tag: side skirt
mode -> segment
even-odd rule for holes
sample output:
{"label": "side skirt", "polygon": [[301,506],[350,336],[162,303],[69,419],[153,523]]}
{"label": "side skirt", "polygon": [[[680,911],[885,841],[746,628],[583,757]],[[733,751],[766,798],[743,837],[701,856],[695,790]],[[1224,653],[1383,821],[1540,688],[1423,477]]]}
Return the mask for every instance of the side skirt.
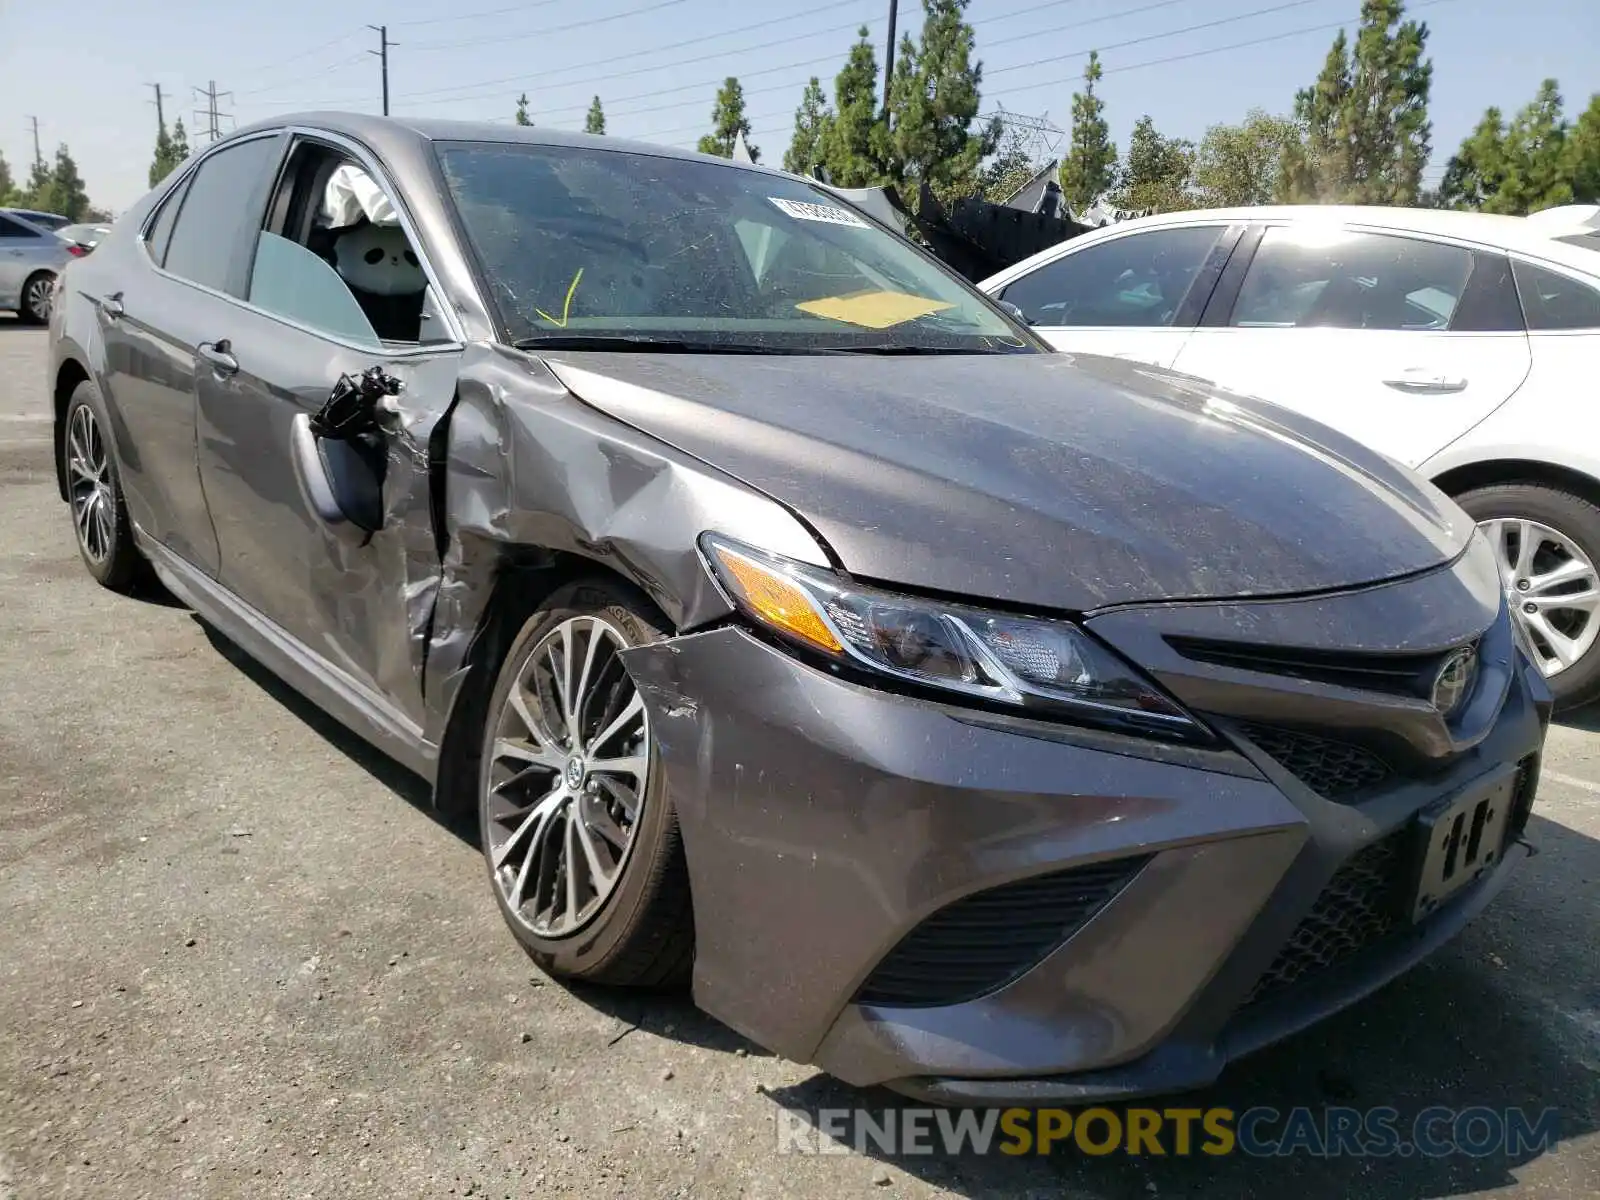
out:
{"label": "side skirt", "polygon": [[276,624],[160,544],[135,529],[136,542],[164,585],[177,597],[275,675],[366,741],[432,783],[435,779],[439,750],[425,739],[422,729],[375,691],[313,653]]}

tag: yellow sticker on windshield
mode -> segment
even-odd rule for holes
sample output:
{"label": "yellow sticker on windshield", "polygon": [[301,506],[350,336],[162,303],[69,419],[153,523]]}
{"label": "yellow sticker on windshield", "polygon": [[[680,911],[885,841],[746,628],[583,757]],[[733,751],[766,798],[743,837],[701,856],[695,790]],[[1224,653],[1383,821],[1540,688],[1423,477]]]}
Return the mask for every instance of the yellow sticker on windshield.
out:
{"label": "yellow sticker on windshield", "polygon": [[885,329],[916,318],[956,307],[953,303],[934,300],[916,295],[886,291],[865,291],[849,295],[829,297],[800,303],[794,306],[799,310],[818,316],[872,329]]}

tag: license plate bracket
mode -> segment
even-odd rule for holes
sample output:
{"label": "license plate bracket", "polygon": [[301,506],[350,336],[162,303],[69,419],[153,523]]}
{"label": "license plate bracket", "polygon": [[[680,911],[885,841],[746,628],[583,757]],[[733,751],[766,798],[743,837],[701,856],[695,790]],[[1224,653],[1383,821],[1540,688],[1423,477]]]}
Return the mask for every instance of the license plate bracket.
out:
{"label": "license plate bracket", "polygon": [[1500,861],[1514,791],[1515,771],[1505,770],[1474,783],[1423,811],[1416,819],[1417,863],[1410,918],[1414,922],[1423,920],[1453,896],[1488,872]]}

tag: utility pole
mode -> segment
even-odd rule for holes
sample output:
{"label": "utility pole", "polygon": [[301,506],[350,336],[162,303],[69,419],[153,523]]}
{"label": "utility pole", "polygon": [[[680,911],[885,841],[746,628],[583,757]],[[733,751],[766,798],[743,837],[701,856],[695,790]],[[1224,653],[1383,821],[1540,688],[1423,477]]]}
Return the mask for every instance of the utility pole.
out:
{"label": "utility pole", "polygon": [[884,88],[883,109],[886,119],[889,113],[891,84],[894,67],[896,42],[896,28],[897,8],[900,0],[889,0],[886,52],[885,57]]}
{"label": "utility pole", "polygon": [[39,123],[37,115],[24,118],[31,123],[34,151],[34,162],[36,166],[42,167],[44,162],[40,146]]}
{"label": "utility pole", "polygon": [[160,83],[153,83],[148,85],[153,89],[155,96],[154,102],[157,108],[158,116],[158,130],[165,131],[164,114],[164,93]]}
{"label": "utility pole", "polygon": [[392,43],[387,39],[387,25],[376,26],[368,25],[367,27],[380,34],[380,50],[367,52],[381,58],[382,98],[382,112],[385,116],[389,115],[389,72],[388,51]]}

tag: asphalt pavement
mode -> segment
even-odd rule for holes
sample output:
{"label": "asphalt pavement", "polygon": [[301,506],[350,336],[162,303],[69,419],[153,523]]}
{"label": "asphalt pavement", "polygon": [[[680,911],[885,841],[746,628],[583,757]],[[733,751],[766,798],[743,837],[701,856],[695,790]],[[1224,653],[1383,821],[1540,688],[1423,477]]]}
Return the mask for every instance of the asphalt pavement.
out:
{"label": "asphalt pavement", "polygon": [[682,1000],[568,989],[540,975],[501,926],[471,833],[435,821],[422,783],[333,724],[167,597],[123,598],[96,587],[81,567],[51,473],[44,333],[0,321],[0,1200],[72,1197],[796,1196],[1119,1197],[1571,1197],[1600,1195],[1600,716],[1555,728],[1529,837],[1539,849],[1488,913],[1433,960],[1328,1025],[1240,1064],[1187,1106],[1355,1107],[1559,1110],[1559,1139],[1552,1148],[1511,1154],[1369,1157],[891,1155],[820,1139],[835,1154],[780,1153],[780,1131],[824,1108],[906,1109],[885,1092],[859,1092],[752,1046]]}

